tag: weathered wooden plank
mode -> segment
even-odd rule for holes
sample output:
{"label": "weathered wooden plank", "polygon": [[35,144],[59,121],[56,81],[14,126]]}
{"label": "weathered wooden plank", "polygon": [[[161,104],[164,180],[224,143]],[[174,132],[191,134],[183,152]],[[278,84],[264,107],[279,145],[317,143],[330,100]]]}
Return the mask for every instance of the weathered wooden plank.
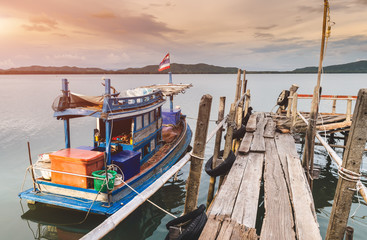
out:
{"label": "weathered wooden plank", "polygon": [[286,155],[289,154],[293,157],[298,157],[298,154],[295,146],[294,139],[290,134],[284,134],[276,133],[275,137],[275,141],[279,158],[281,163],[282,169],[285,176],[288,187],[289,189],[289,178],[288,165],[286,159]]}
{"label": "weathered wooden plank", "polygon": [[223,221],[221,229],[217,238],[217,239],[224,240],[230,240],[233,238],[231,238],[234,226],[235,225],[230,222],[230,219]]}
{"label": "weathered wooden plank", "polygon": [[226,180],[221,187],[218,193],[211,209],[208,215],[213,215],[220,219],[223,219],[231,216],[237,196],[241,184],[242,178],[249,156],[247,155],[238,155],[230,171],[227,176]]}
{"label": "weathered wooden plank", "polygon": [[266,146],[264,179],[265,201],[265,216],[261,230],[260,239],[295,239],[295,233],[293,229],[293,219],[290,201],[285,179],[283,175],[274,140],[266,137],[265,142]]}
{"label": "weathered wooden plank", "polygon": [[313,201],[312,194],[302,168],[300,159],[291,155],[287,154],[286,159],[288,167],[290,180],[290,187],[291,199],[293,204],[295,224],[296,230],[297,239],[302,240],[313,240],[322,239],[320,233],[316,215]]}
{"label": "weathered wooden plank", "polygon": [[256,222],[256,218],[257,214],[260,189],[263,168],[264,158],[264,153],[258,153],[250,152],[245,171],[243,175],[241,184],[235,204],[231,218],[239,223],[251,228],[255,228]]}
{"label": "weathered wooden plank", "polygon": [[211,218],[209,215],[208,221],[207,221],[203,230],[199,238],[199,239],[206,240],[213,240],[217,238],[217,234],[218,235],[221,228],[222,223],[220,220],[216,220],[215,217],[211,216]]}
{"label": "weathered wooden plank", "polygon": [[250,151],[257,152],[265,152],[265,147],[264,136],[264,129],[267,122],[267,121],[266,117],[265,119],[263,114],[259,114],[259,118],[258,123],[256,129],[250,149]]}
{"label": "weathered wooden plank", "polygon": [[250,116],[246,126],[246,132],[255,132],[256,130],[257,119],[257,115],[255,114],[254,114],[250,115]]}
{"label": "weathered wooden plank", "polygon": [[247,228],[246,226],[236,223],[234,223],[234,226],[231,238],[231,240],[258,240],[258,237],[256,233],[256,229],[254,228]]}
{"label": "weathered wooden plank", "polygon": [[269,138],[274,138],[276,127],[276,123],[270,118],[269,117],[265,128],[265,130],[263,136]]}
{"label": "weathered wooden plank", "polygon": [[230,219],[222,220],[211,217],[208,220],[200,236],[199,240],[212,240],[216,239],[221,240],[258,240],[258,237],[256,233],[256,229],[252,228],[249,228]]}
{"label": "weathered wooden plank", "polygon": [[333,123],[321,125],[318,125],[316,128],[317,130],[324,131],[332,130],[342,128],[350,127],[352,123],[351,121],[345,121],[343,122]]}
{"label": "weathered wooden plank", "polygon": [[246,132],[244,138],[243,138],[240,146],[238,150],[239,153],[246,154],[249,152],[251,145],[253,137],[253,133],[251,132]]}

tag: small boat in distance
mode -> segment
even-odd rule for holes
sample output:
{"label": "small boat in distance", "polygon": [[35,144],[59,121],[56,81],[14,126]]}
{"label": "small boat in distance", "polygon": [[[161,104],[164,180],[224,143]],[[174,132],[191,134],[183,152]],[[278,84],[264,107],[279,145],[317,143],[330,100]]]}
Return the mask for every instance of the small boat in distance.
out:
{"label": "small boat in distance", "polygon": [[[105,95],[96,97],[77,94],[69,92],[69,84],[67,79],[62,79],[62,94],[53,102],[54,116],[58,119],[64,121],[65,141],[65,148],[55,152],[41,154],[38,161],[32,166],[33,174],[33,187],[20,193],[19,197],[26,200],[30,203],[42,203],[104,215],[111,215],[130,202],[140,193],[157,181],[166,172],[170,169],[187,150],[191,141],[192,133],[186,122],[185,115],[181,114],[181,109],[173,109],[172,104],[173,96],[192,86],[191,84],[173,84],[155,85],[129,90],[118,94],[111,85],[109,79],[105,79]],[[71,148],[69,119],[87,116],[97,118],[96,128],[91,131],[94,137],[92,146],[78,146]],[[168,96],[171,102],[169,111],[162,108],[166,100]]]}

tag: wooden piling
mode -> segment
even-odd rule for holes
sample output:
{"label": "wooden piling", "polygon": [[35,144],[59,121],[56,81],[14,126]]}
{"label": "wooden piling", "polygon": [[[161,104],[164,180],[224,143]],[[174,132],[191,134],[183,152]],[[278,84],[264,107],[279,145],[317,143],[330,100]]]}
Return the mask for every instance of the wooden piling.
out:
{"label": "wooden piling", "polygon": [[298,114],[297,113],[298,109],[297,111],[298,99],[298,94],[296,93],[293,94],[292,105],[292,114],[291,127],[291,131],[294,132],[294,130],[297,119]]}
{"label": "wooden piling", "polygon": [[[291,111],[292,107],[293,100],[294,99],[290,98],[288,100],[287,114],[286,115],[288,119],[290,116]],[[298,90],[299,86],[295,84],[293,84],[290,88],[290,94],[289,96],[293,97],[293,96],[296,92]]]}
{"label": "wooden piling", "polygon": [[[360,89],[354,112],[352,124],[341,169],[340,174],[344,175],[344,177],[339,177],[333,204],[326,236],[325,240],[334,239],[343,239],[347,224],[351,207],[352,199],[354,195],[354,189],[356,189],[356,184],[355,175],[360,174],[360,167],[367,138],[367,128],[365,127],[367,124],[367,89]],[[350,176],[352,171],[354,177]]]}
{"label": "wooden piling", "polygon": [[[348,99],[347,102],[346,118],[346,121],[351,121],[352,105],[352,99]],[[351,96],[348,97],[351,98]]]}
{"label": "wooden piling", "polygon": [[237,77],[236,88],[235,97],[235,101],[236,103],[239,99],[241,95],[241,69],[238,69]]}
{"label": "wooden piling", "polygon": [[336,99],[334,99],[332,105],[332,113],[335,114],[336,112]]}
{"label": "wooden piling", "polygon": [[244,108],[244,116],[246,116],[248,111],[248,109],[250,105],[251,97],[250,90],[249,88],[246,92],[246,98]]}
{"label": "wooden piling", "polygon": [[[216,132],[216,137],[214,149],[212,166],[213,170],[217,165],[217,160],[219,155],[221,143],[223,126]],[[215,186],[216,181],[216,177],[210,177],[210,181],[209,186],[207,200],[207,208],[208,208],[213,199]],[[225,103],[226,97],[220,97],[219,107],[218,116],[218,123],[222,121],[224,117],[225,105]]]}
{"label": "wooden piling", "polygon": [[[227,131],[225,141],[225,143],[223,155],[223,159],[225,159],[229,156],[231,149],[232,151],[233,134],[234,128],[235,122],[234,124],[235,116],[236,104],[234,103],[232,103],[228,118],[227,125]],[[224,178],[224,176],[221,176],[220,179],[218,189],[219,189],[223,182]]]}
{"label": "wooden piling", "polygon": [[312,190],[312,178],[311,174],[313,173],[313,166],[314,148],[316,128],[316,122],[318,114],[318,110],[321,92],[321,78],[322,66],[324,54],[325,47],[326,31],[327,15],[329,7],[329,3],[328,0],[324,0],[323,22],[322,25],[322,36],[321,41],[320,58],[319,62],[318,73],[317,84],[314,91],[311,110],[310,113],[310,117],[309,124],[307,128],[305,143],[305,147],[303,155],[303,160],[302,164],[305,169],[307,173],[307,178]]}
{"label": "wooden piling", "polygon": [[190,170],[186,185],[186,193],[184,213],[185,214],[192,211],[197,208],[197,203],[200,183],[202,167],[205,152],[206,140],[210,115],[211,106],[212,100],[212,96],[207,94],[202,97],[200,101],[198,116],[192,153],[191,158]]}

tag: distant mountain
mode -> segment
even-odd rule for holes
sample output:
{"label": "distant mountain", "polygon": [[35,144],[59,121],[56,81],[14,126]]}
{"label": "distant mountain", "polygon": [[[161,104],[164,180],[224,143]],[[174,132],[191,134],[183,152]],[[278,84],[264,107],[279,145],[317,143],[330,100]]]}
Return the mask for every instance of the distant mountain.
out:
{"label": "distant mountain", "polygon": [[[231,67],[223,67],[205,64],[204,63],[194,64],[180,64],[172,63],[170,67],[170,69],[162,71],[164,73],[170,71],[176,74],[218,74],[237,73],[238,69],[239,68]],[[115,71],[119,73],[142,74],[146,74],[159,73],[158,70],[159,65],[151,65],[141,68],[131,68]]]}
{"label": "distant mountain", "polygon": [[106,73],[106,70],[105,70],[98,68],[82,68],[65,66],[61,67],[56,67],[32,66],[28,66],[30,67],[25,67],[13,68],[6,70],[1,70],[0,68],[0,74],[101,74]]}
{"label": "distant mountain", "polygon": [[[172,63],[171,68],[160,72],[158,70],[158,65],[150,65],[139,68],[130,68],[118,70],[107,70],[99,68],[84,68],[65,66],[61,67],[41,66],[34,66],[14,68],[4,70],[0,69],[0,74],[163,74],[170,71],[176,74],[236,74],[239,68],[233,67],[223,67],[205,64],[204,63],[194,64],[182,64]],[[367,73],[367,60],[344,64],[328,66],[323,68],[325,73]],[[247,73],[268,73],[272,74],[281,73],[317,73],[318,69],[317,67],[306,67],[293,70],[294,71],[247,71]]]}
{"label": "distant mountain", "polygon": [[118,70],[106,70],[98,68],[84,68],[64,66],[62,67],[54,67],[34,66],[14,68],[3,70],[0,69],[0,74],[155,74],[166,73],[170,71],[176,74],[218,74],[237,73],[237,68],[231,67],[223,67],[205,64],[202,63],[198,64],[180,64],[172,63],[170,69],[159,72],[158,69],[158,65],[150,65],[140,68],[130,68]]}
{"label": "distant mountain", "polygon": [[[345,64],[334,65],[325,67],[323,69],[324,73],[367,73],[367,60],[363,60],[359,61]],[[292,73],[317,73],[318,71],[318,67],[307,67],[305,68],[301,68],[293,70]]]}

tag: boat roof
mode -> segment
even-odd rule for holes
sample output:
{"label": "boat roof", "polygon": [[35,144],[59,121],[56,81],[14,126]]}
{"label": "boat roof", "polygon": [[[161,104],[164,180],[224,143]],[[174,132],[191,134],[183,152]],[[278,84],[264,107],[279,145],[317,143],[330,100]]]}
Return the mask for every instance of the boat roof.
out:
{"label": "boat roof", "polygon": [[69,92],[67,97],[62,95],[56,98],[52,107],[55,111],[54,116],[60,119],[88,116],[105,119],[114,119],[131,117],[137,115],[143,114],[163,105],[166,101],[161,90],[158,89],[138,88],[125,91],[122,95],[124,96],[120,97],[116,94],[97,96],[88,96]]}
{"label": "boat roof", "polygon": [[155,85],[145,86],[142,88],[147,88],[156,89],[161,91],[163,95],[168,96],[178,95],[180,93],[184,93],[186,89],[192,87],[192,84],[159,84]]}

